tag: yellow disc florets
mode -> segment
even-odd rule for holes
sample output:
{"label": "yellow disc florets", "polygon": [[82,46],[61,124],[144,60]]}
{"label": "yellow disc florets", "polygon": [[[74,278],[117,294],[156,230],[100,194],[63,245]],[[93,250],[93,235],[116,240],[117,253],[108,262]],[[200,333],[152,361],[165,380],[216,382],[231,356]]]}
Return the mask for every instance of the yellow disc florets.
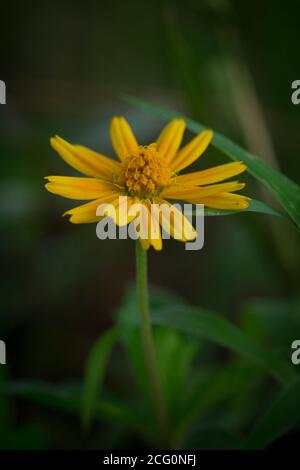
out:
{"label": "yellow disc florets", "polygon": [[123,162],[123,168],[115,183],[125,188],[129,195],[132,196],[142,198],[150,198],[159,195],[162,189],[169,184],[172,172],[167,164],[157,151],[155,142],[148,146],[139,146],[135,152],[129,155]]}

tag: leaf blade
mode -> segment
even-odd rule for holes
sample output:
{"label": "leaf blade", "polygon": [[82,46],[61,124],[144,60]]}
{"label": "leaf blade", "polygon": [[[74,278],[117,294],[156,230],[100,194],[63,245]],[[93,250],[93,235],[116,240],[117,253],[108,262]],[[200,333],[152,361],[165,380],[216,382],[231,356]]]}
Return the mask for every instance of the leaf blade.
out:
{"label": "leaf blade", "polygon": [[204,337],[216,343],[250,359],[269,372],[275,378],[280,382],[284,384],[289,382],[294,379],[295,375],[291,366],[276,355],[263,348],[258,345],[247,336],[236,326],[220,316],[195,307],[183,305],[181,306],[153,311],[151,317],[153,323],[158,324],[168,325],[181,330],[196,337]]}
{"label": "leaf blade", "polygon": [[101,388],[104,373],[110,353],[120,333],[119,329],[116,326],[107,331],[97,340],[92,349],[87,362],[82,397],[82,421],[84,429],[87,430],[90,426],[92,419],[93,411],[95,407],[97,396]]}
{"label": "leaf blade", "polygon": [[[78,392],[66,389],[63,384],[55,385],[40,381],[12,381],[0,390],[3,393],[17,397],[48,408],[79,417],[81,412],[82,406],[81,391]],[[144,416],[140,415],[126,402],[114,397],[104,396],[103,400],[97,401],[94,411],[94,418],[103,420],[121,422],[128,425],[133,428],[145,433],[149,432]]]}
{"label": "leaf blade", "polygon": [[280,394],[278,398],[273,401],[270,407],[260,420],[257,426],[249,435],[245,445],[246,449],[262,449],[281,436],[293,428],[300,420],[300,378],[296,380]]}

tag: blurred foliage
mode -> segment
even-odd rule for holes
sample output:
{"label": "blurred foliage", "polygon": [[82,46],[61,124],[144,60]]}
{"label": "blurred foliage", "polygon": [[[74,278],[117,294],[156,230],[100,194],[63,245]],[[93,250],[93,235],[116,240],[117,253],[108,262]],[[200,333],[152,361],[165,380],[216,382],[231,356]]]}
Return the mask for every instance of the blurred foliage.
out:
{"label": "blurred foliage", "polygon": [[[113,114],[125,114],[143,143],[155,138],[164,120],[148,112],[143,112],[119,99],[122,92],[182,113],[228,136],[294,181],[299,181],[300,111],[290,101],[290,84],[300,76],[298,53],[300,3],[283,9],[280,0],[241,2],[234,0],[124,2],[117,0],[84,4],[53,1],[1,5],[4,20],[0,31],[1,77],[7,84],[7,105],[0,106],[1,206],[1,255],[2,259],[0,337],[7,345],[7,366],[0,366],[0,447],[4,449],[51,448],[126,448],[152,446],[155,439],[154,420],[145,377],[137,327],[134,290],[126,288],[134,275],[134,253],[132,241],[98,241],[93,226],[74,227],[60,216],[71,204],[45,193],[43,186],[43,175],[66,174],[66,167],[49,147],[49,137],[56,133],[111,155],[108,133],[108,122]],[[291,343],[300,331],[299,268],[300,251],[296,233],[287,220],[250,212],[229,217],[206,217],[205,250],[187,253],[179,243],[166,241],[163,253],[150,253],[150,277],[153,283],[170,288],[152,290],[152,310],[155,332],[162,381],[172,421],[174,446],[197,448],[225,448],[264,447],[299,425],[299,395],[298,368],[290,365]],[[125,330],[102,364],[88,394],[92,427],[86,434],[81,428],[81,418],[88,382],[81,382],[93,345],[101,343],[114,320],[114,311],[121,305],[117,317]],[[276,202],[249,176],[247,191],[277,210]],[[228,161],[226,156],[211,147],[194,169]],[[102,347],[97,350],[101,361]]]}

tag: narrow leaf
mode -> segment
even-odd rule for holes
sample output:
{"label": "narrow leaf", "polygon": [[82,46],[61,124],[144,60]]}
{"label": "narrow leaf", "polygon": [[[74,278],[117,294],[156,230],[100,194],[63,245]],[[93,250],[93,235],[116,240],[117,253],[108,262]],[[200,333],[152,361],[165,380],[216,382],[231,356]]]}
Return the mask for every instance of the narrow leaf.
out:
{"label": "narrow leaf", "polygon": [[88,429],[91,423],[96,402],[101,388],[103,377],[110,353],[119,335],[119,329],[114,327],[102,335],[97,341],[93,347],[87,362],[82,399],[82,418],[84,429]]}
{"label": "narrow leaf", "polygon": [[204,337],[218,344],[236,352],[250,359],[262,368],[266,370],[278,380],[283,383],[291,382],[295,375],[293,368],[274,353],[261,347],[254,342],[238,328],[222,317],[198,308],[186,305],[176,307],[161,309],[152,312],[152,321],[157,324],[168,325],[174,328],[177,328],[196,337]]}
{"label": "narrow leaf", "polygon": [[300,422],[300,379],[296,379],[286,390],[282,391],[279,397],[273,401],[269,409],[259,422],[248,438],[246,444],[246,448],[251,449],[263,449],[273,441],[289,431]]}
{"label": "narrow leaf", "polygon": [[[71,391],[62,384],[54,386],[44,382],[36,381],[25,382],[21,381],[14,381],[5,386],[0,389],[2,393],[19,397],[32,403],[35,403],[57,411],[74,415],[79,417],[81,412],[82,407],[81,392],[77,392]],[[93,417],[97,419],[121,422],[142,432],[149,432],[145,418],[136,411],[133,405],[114,397],[108,397],[105,393],[103,399],[96,402],[93,411]]]}

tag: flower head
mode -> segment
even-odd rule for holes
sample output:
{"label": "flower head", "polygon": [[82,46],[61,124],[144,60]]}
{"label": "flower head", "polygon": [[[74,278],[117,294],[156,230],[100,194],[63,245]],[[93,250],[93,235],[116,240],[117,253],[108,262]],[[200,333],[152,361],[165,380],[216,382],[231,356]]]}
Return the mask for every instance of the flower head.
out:
{"label": "flower head", "polygon": [[163,188],[167,187],[170,183],[172,171],[166,161],[162,158],[157,150],[157,145],[154,143],[148,146],[143,146],[139,145],[135,151],[131,152],[123,162],[123,167],[120,174],[116,179],[116,183],[126,190],[129,196],[135,196],[141,199],[150,199],[159,195]]}
{"label": "flower head", "polygon": [[[179,175],[180,171],[190,165],[204,153],[213,136],[213,131],[207,130],[202,132],[180,149],[186,123],[181,119],[173,119],[162,131],[155,143],[145,146],[139,145],[127,121],[122,117],[114,117],[111,122],[110,133],[113,146],[118,156],[119,162],[82,146],[71,144],[57,136],[51,139],[51,145],[68,164],[88,177],[48,176],[46,189],[55,194],[75,200],[89,200],[91,201],[67,211],[64,215],[69,215],[73,224],[98,222],[103,216],[97,215],[97,208],[102,204],[111,203],[118,212],[121,196],[127,196],[127,210],[136,202],[141,203],[145,211],[150,227],[152,218],[156,216],[150,210],[152,205],[164,203],[164,213],[157,222],[164,228],[164,217],[169,217],[171,221],[168,230],[171,236],[178,232],[174,214],[177,210],[166,200],[178,200],[196,204],[203,204],[208,207],[222,209],[239,210],[247,208],[249,197],[234,193],[243,188],[246,184],[235,181],[219,183],[224,180],[242,173],[247,167],[241,162],[228,163],[205,170]],[[157,230],[155,238],[149,230],[149,237],[139,239],[146,250],[152,245],[155,249],[160,250],[162,246],[161,231]],[[193,240],[197,233],[181,212],[178,218],[185,227],[182,241]],[[128,216],[122,223],[128,223],[133,219]]]}

